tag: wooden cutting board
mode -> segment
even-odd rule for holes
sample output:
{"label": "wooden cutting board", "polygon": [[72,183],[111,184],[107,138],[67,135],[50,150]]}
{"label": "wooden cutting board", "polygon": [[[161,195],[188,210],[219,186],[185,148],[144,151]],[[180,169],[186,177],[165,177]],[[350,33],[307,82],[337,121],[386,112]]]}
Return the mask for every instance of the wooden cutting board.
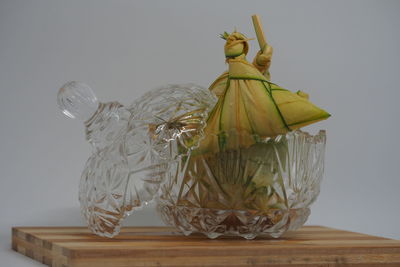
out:
{"label": "wooden cutting board", "polygon": [[90,233],[85,227],[15,227],[12,231],[12,246],[14,250],[45,264],[50,266],[59,267],[69,266],[78,267],[99,267],[110,266],[114,267],[133,266],[270,266],[279,267],[292,266],[387,266],[400,267],[400,241],[318,226],[306,226],[297,231],[288,233],[279,239],[263,238],[258,238],[254,240],[247,240],[236,238],[221,238],[214,240],[208,239],[201,235],[193,235],[188,237],[175,233],[173,229],[168,227],[125,227],[120,235],[113,239],[101,238]]}

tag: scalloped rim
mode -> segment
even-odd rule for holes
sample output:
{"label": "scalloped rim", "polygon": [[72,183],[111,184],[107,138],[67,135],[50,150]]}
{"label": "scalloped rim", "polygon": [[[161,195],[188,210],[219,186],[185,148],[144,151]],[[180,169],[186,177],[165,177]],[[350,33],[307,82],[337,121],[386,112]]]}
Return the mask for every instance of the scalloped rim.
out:
{"label": "scalloped rim", "polygon": [[317,134],[313,135],[308,132],[300,130],[291,131],[287,133],[284,135],[280,135],[273,137],[269,137],[261,140],[266,141],[273,139],[274,140],[278,140],[284,136],[288,138],[292,137],[293,136],[302,136],[307,139],[306,140],[306,141],[312,143],[321,143],[326,142],[326,130],[322,130],[321,128]]}
{"label": "scalloped rim", "polygon": [[[285,134],[278,135],[271,137],[261,137],[258,135],[252,135],[256,141],[254,142],[257,143],[265,143],[271,141],[275,142],[279,142],[282,138],[292,139],[293,138],[304,138],[307,144],[308,143],[312,143],[316,144],[321,143],[326,143],[326,130],[319,130],[318,134],[313,135],[308,132],[300,130],[295,130],[289,132]],[[218,137],[218,134],[208,134],[214,136]],[[201,141],[205,138],[204,134],[200,140]],[[228,133],[227,138],[229,138],[229,134]],[[249,134],[246,131],[245,134]]]}

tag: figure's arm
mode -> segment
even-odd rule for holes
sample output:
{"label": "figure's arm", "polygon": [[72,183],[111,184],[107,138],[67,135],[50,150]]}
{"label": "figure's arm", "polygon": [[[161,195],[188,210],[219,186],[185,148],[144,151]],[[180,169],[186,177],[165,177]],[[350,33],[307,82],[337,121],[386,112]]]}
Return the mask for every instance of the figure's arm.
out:
{"label": "figure's arm", "polygon": [[268,79],[266,80],[270,80],[270,74],[269,70],[271,63],[273,48],[267,44],[265,44],[264,48],[258,52],[253,61],[253,65]]}

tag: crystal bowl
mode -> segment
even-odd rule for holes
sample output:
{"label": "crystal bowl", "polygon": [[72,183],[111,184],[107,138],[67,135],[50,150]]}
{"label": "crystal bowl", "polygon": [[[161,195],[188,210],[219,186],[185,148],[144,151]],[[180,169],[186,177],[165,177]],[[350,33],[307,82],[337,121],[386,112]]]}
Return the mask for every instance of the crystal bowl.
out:
{"label": "crystal bowl", "polygon": [[233,236],[240,236],[247,239],[252,239],[260,235],[267,235],[277,238],[287,231],[297,229],[305,223],[310,213],[310,206],[316,199],[320,191],[320,184],[324,168],[324,156],[326,140],[326,134],[324,130],[315,135],[311,135],[298,129],[285,135],[280,135],[273,138],[260,139],[250,147],[221,152],[211,155],[194,155],[188,154],[177,158],[169,167],[157,201],[157,209],[164,222],[179,229],[183,234],[200,233],[204,234],[210,238],[215,238],[222,235]]}

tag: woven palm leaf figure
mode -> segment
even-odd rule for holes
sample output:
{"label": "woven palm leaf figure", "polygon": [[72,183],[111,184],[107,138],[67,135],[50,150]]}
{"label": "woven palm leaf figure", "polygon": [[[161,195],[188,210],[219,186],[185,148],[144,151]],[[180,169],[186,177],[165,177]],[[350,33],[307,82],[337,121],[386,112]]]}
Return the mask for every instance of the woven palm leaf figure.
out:
{"label": "woven palm leaf figure", "polygon": [[[261,138],[272,137],[292,131],[327,118],[331,115],[308,100],[308,95],[300,91],[294,93],[273,83],[268,80],[269,72],[266,76],[260,72],[261,67],[250,63],[245,59],[248,51],[248,39],[242,34],[234,31],[231,35],[226,33],[222,37],[226,39],[225,50],[226,61],[229,67],[228,71],[219,76],[210,88],[219,98],[218,102],[212,111],[207,121],[205,132],[207,139],[202,145],[203,152],[215,152],[221,150],[229,150],[241,147],[248,147]],[[258,57],[263,55],[259,53]]]}

